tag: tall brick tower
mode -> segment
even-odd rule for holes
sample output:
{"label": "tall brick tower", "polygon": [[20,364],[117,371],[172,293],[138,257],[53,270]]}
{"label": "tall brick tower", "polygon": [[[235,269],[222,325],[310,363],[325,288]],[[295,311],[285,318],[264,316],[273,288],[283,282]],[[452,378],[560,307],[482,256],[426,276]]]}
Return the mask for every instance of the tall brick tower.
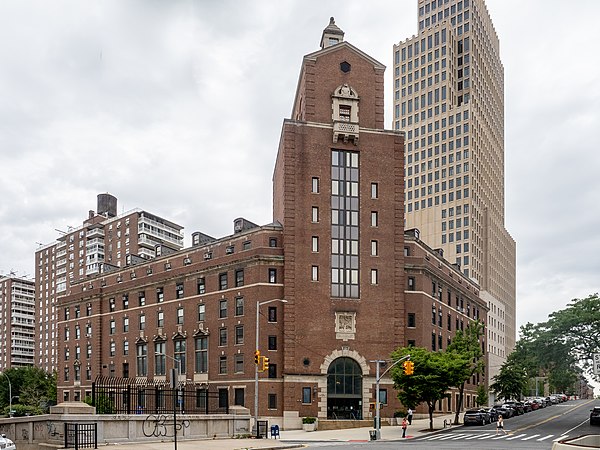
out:
{"label": "tall brick tower", "polygon": [[404,283],[403,261],[404,169],[403,132],[384,130],[384,65],[342,39],[345,35],[332,19],[322,34],[321,49],[303,58],[291,119],[284,121],[274,173],[274,219],[283,224],[285,264],[284,289],[285,297],[284,426],[293,426],[299,417],[311,415],[323,418],[361,418],[367,415],[369,402],[374,400],[375,365],[370,360],[389,357],[391,351],[404,343]]}

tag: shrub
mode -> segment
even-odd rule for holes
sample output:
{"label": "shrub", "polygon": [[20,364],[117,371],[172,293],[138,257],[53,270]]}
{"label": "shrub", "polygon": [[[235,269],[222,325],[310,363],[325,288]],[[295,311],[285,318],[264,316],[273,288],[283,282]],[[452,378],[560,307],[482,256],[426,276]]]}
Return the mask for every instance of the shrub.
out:
{"label": "shrub", "polygon": [[312,424],[316,422],[316,418],[314,417],[303,417],[302,422],[304,424]]}

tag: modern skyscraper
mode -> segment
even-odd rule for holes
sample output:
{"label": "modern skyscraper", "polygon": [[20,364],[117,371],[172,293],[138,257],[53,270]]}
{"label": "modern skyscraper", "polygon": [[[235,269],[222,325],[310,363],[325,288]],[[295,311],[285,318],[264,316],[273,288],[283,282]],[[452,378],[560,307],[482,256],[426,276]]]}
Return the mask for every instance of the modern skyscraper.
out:
{"label": "modern skyscraper", "polygon": [[488,326],[489,376],[493,376],[515,344],[516,260],[516,243],[505,228],[504,167],[504,93],[503,70],[499,52],[499,42],[484,0],[418,0],[418,35],[394,45],[394,128],[406,132],[405,173],[406,177],[405,198],[406,228],[419,228],[422,240],[432,247],[443,249],[445,258],[456,263],[464,274],[478,282],[481,289],[480,295],[490,308]]}
{"label": "modern skyscraper", "polygon": [[17,277],[0,275],[0,340],[3,344],[0,348],[0,372],[12,367],[34,366],[35,336],[35,286],[33,281]]}

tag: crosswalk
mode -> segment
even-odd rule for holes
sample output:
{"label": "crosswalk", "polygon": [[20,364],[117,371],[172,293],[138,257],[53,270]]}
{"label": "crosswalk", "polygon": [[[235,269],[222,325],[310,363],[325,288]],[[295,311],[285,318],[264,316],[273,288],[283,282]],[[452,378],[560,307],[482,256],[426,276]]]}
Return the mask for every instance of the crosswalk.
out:
{"label": "crosswalk", "polygon": [[431,436],[417,438],[418,440],[433,441],[461,441],[494,440],[492,441],[499,440],[512,441],[516,440],[525,441],[530,441],[545,442],[543,441],[556,442],[568,438],[568,435],[558,435],[550,434],[546,435],[542,434],[512,433],[502,434],[497,435],[496,433],[474,433],[444,433]]}

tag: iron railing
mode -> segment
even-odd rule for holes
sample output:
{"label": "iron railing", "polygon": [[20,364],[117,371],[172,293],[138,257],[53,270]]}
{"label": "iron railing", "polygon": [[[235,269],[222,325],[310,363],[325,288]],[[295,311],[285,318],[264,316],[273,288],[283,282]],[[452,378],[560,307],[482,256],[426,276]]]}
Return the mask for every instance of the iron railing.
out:
{"label": "iron railing", "polygon": [[145,414],[172,413],[176,404],[177,414],[229,414],[228,390],[214,388],[207,384],[188,381],[180,383],[176,390],[171,388],[169,382],[135,378],[97,377],[92,384],[92,406],[96,407],[96,414]]}
{"label": "iron railing", "polygon": [[79,450],[81,448],[92,448],[97,449],[97,423],[87,423],[83,424],[75,423],[64,423],[64,448],[75,448],[75,450]]}

